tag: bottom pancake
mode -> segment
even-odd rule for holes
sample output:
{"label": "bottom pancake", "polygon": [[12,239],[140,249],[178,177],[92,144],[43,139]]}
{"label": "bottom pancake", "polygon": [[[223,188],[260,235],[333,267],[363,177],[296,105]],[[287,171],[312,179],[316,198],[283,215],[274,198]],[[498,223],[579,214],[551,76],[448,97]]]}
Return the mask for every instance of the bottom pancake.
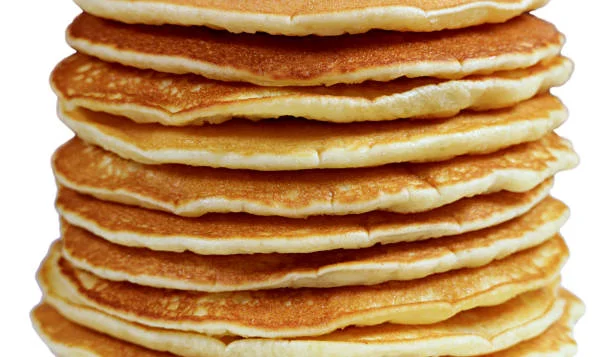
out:
{"label": "bottom pancake", "polygon": [[280,340],[225,338],[217,339],[205,335],[147,327],[110,316],[96,310],[70,302],[52,293],[46,296],[47,301],[33,310],[32,317],[36,329],[55,354],[62,355],[112,356],[171,356],[167,351],[184,356],[361,356],[381,355],[406,356],[453,355],[464,356],[488,354],[499,357],[538,356],[546,355],[571,356],[575,354],[576,349],[571,330],[584,311],[582,302],[566,290],[561,290],[557,299],[557,289],[553,286],[524,294],[499,306],[474,309],[460,314],[444,322],[426,326],[407,326],[388,324],[369,327],[353,327],[315,338]]}

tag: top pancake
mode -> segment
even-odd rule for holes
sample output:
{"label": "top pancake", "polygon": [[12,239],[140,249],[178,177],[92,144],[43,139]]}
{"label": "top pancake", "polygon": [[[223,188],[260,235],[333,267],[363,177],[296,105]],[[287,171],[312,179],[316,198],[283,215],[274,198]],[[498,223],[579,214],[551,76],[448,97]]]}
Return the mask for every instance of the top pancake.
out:
{"label": "top pancake", "polygon": [[278,37],[262,34],[244,34],[238,35],[208,29],[171,26],[129,25],[83,14],[76,18],[67,31],[67,39],[70,45],[79,51],[107,61],[172,73],[196,73],[212,79],[249,82],[266,86],[299,86],[330,85],[338,83],[358,83],[368,80],[386,81],[401,77],[421,77],[460,78],[471,74],[525,68],[559,54],[565,38],[552,25],[531,15],[523,15],[505,23],[431,33],[409,33],[374,31],[358,35],[348,35],[332,38],[311,36],[298,38]]}
{"label": "top pancake", "polygon": [[382,29],[400,31],[434,31],[449,28],[461,28],[489,22],[502,22],[520,14],[545,5],[549,0],[497,0],[493,1],[475,0],[364,0],[318,1],[296,0],[286,1],[270,0],[248,1],[194,0],[140,0],[136,1],[124,0],[107,1],[101,0],[77,0],[76,3],[87,12],[100,16],[128,23],[195,25],[224,29],[234,32],[266,32],[271,34],[294,35],[299,36],[313,34],[327,36],[349,33],[361,33],[373,29]]}

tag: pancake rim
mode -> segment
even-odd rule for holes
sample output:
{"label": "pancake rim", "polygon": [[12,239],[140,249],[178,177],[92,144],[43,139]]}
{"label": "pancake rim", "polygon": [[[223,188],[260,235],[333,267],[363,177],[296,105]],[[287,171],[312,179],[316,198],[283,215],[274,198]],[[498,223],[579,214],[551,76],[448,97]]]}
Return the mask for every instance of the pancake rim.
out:
{"label": "pancake rim", "polygon": [[[252,239],[248,237],[236,237],[230,240],[226,239],[221,240],[216,237],[206,237],[201,231],[196,237],[187,235],[173,234],[168,237],[161,237],[150,234],[142,235],[133,230],[112,231],[109,226],[80,216],[76,211],[72,211],[61,204],[62,193],[64,189],[60,186],[56,202],[56,209],[61,217],[71,224],[89,231],[96,235],[116,244],[131,247],[147,248],[158,251],[181,252],[190,251],[197,254],[208,255],[240,254],[249,253],[309,253],[324,250],[343,249],[357,249],[371,246],[375,244],[386,244],[404,242],[417,241],[461,234],[490,227],[513,219],[527,212],[547,197],[553,186],[554,179],[551,177],[529,192],[533,193],[534,197],[525,206],[517,205],[518,209],[510,213],[506,212],[498,216],[480,221],[470,222],[453,227],[445,228],[446,224],[430,224],[429,233],[425,234],[428,228],[415,229],[412,233],[409,229],[386,233],[386,228],[378,233],[373,225],[368,226],[366,238],[358,239],[356,234],[352,233],[348,236],[345,234],[326,236],[329,241],[323,248],[318,240],[326,238],[317,236],[297,238],[279,235],[279,239],[266,238]],[[471,198],[467,197],[438,210],[452,210],[455,206],[459,210],[464,202],[473,202],[483,197]],[[516,194],[509,192],[502,192],[490,194]],[[134,207],[135,210],[149,211],[140,207]],[[164,212],[160,214],[174,216],[170,213]],[[192,219],[187,216],[180,219]],[[121,203],[109,202],[113,205]],[[342,220],[342,216],[335,216]],[[84,195],[74,191],[78,195]],[[224,213],[228,215],[233,213]]]}
{"label": "pancake rim", "polygon": [[[554,238],[569,217],[569,208],[558,201],[550,200],[537,207],[531,212],[495,227],[458,236],[444,237],[442,241],[434,242],[434,247],[426,246],[429,241],[418,243],[399,243],[390,255],[396,258],[390,258],[385,251],[363,250],[365,256],[357,255],[352,259],[348,256],[323,262],[316,266],[299,266],[275,275],[271,268],[261,269],[271,276],[265,280],[259,270],[242,269],[227,271],[222,267],[237,264],[231,256],[223,262],[224,256],[209,258],[208,269],[214,273],[214,278],[203,276],[201,271],[194,272],[187,278],[179,276],[179,271],[189,271],[190,265],[181,266],[181,262],[173,259],[185,253],[160,253],[164,256],[150,257],[146,248],[118,247],[116,251],[113,244],[84,230],[62,222],[62,256],[76,268],[110,281],[125,281],[138,285],[170,289],[209,292],[221,292],[303,287],[322,288],[362,285],[374,285],[392,281],[405,281],[425,278],[431,275],[460,269],[481,267],[493,261],[503,259],[513,254],[536,246]],[[121,264],[110,265],[91,256],[91,252],[81,253],[78,248],[85,249],[82,244],[71,244],[83,234],[84,240],[94,245],[99,241],[110,248],[96,246],[99,252],[111,253],[113,260],[121,262],[130,261],[137,265],[159,266],[158,273],[150,271],[142,272]],[[275,255],[264,254],[256,257],[249,255],[242,257],[246,266],[258,266],[268,260],[284,266],[291,264],[292,260],[275,260]],[[298,259],[321,261],[321,255],[326,256],[335,252],[300,254]],[[188,253],[188,257],[182,257],[194,264],[206,264],[207,257]],[[423,258],[417,261],[405,259],[414,254],[420,254]],[[448,244],[448,251],[441,253],[438,244]],[[473,242],[467,247],[461,245],[464,241]],[[232,273],[245,277],[239,279],[233,278]],[[171,261],[166,261],[168,255],[172,255]],[[478,246],[475,241],[485,245]]]}
{"label": "pancake rim", "polygon": [[[232,348],[238,341],[225,344],[219,340],[203,335],[177,331],[146,327],[119,319],[95,310],[69,302],[53,294],[45,296],[45,302],[52,307],[65,318],[92,330],[111,335],[120,340],[161,351],[167,351],[190,356],[201,356],[198,346],[215,356],[235,355],[238,351],[232,351]],[[543,316],[552,315],[553,327],[566,320],[565,329],[572,329],[584,312],[584,306],[582,302],[568,291],[561,289],[558,299],[550,305],[544,314],[539,315],[540,320]],[[525,331],[527,326],[533,325],[534,319],[531,323],[523,324],[520,333],[515,328],[512,333],[506,332],[516,341],[506,341],[506,345],[516,346],[518,337],[522,338],[521,342],[528,342],[530,337],[534,338],[549,331],[544,324],[536,322],[537,330],[526,335]],[[367,349],[362,356],[369,356],[373,353],[382,353],[376,347],[376,342],[359,344],[359,350]],[[432,346],[421,346],[420,350],[415,347],[412,352],[417,355],[425,355]],[[343,347],[347,347],[350,343],[326,341],[328,345],[337,345],[336,350],[340,351]],[[186,350],[184,343],[178,343],[182,338],[193,341]],[[473,346],[473,341],[468,341],[463,349],[468,350]],[[248,340],[243,340],[243,349],[248,350]],[[510,350],[502,350],[499,357],[505,356]],[[448,349],[448,353],[456,352],[456,349]],[[498,341],[503,334],[493,337]],[[401,342],[394,344],[396,348],[401,346]],[[469,355],[468,351],[458,355]],[[486,342],[489,346],[493,346],[492,342]],[[570,330],[569,332],[567,337],[572,338]],[[438,343],[439,347],[444,343]],[[486,355],[492,357],[498,355]],[[501,350],[500,346],[496,350]]]}
{"label": "pancake rim", "polygon": [[[558,172],[576,167],[579,160],[570,142],[554,134],[550,134],[540,142],[532,144],[523,144],[522,150],[532,145],[548,145],[545,150],[554,157],[544,163],[545,167],[539,170],[524,168],[520,169],[503,167],[462,185],[461,192],[457,192],[457,185],[447,185],[433,189],[430,183],[427,189],[409,192],[405,189],[399,192],[387,193],[381,192],[377,198],[364,203],[343,203],[337,200],[333,204],[325,202],[314,202],[303,208],[270,206],[259,201],[245,204],[235,200],[217,196],[202,197],[184,202],[166,202],[150,195],[141,193],[137,190],[124,188],[111,190],[97,186],[88,186],[72,181],[58,169],[58,163],[64,151],[75,145],[84,146],[85,149],[100,150],[74,138],[63,145],[53,154],[52,166],[58,183],[75,191],[109,201],[169,212],[180,216],[197,217],[207,213],[245,212],[251,214],[281,216],[292,218],[300,218],[312,215],[341,215],[361,213],[377,210],[383,210],[401,213],[410,213],[426,211],[454,202],[462,198],[501,191],[524,192],[532,189]],[[122,161],[128,162],[113,154],[105,152],[104,154]],[[555,144],[547,144],[550,140]]]}
{"label": "pancake rim", "polygon": [[[471,297],[463,297],[453,303],[436,301],[428,304],[421,301],[417,304],[405,305],[407,304],[376,308],[377,312],[372,312],[373,308],[356,313],[350,313],[348,317],[328,319],[323,326],[321,322],[316,326],[284,329],[259,326],[253,327],[253,321],[248,321],[249,327],[244,323],[221,323],[217,316],[211,320],[201,319],[195,323],[193,312],[188,321],[165,317],[152,318],[145,315],[149,314],[124,311],[116,302],[106,304],[93,300],[84,293],[80,293],[78,285],[71,277],[67,277],[60,266],[61,254],[58,250],[61,243],[53,244],[37,275],[39,283],[44,290],[45,280],[49,279],[67,288],[72,299],[76,299],[78,303],[86,305],[117,317],[149,326],[199,332],[214,335],[224,335],[231,334],[246,337],[254,337],[273,338],[313,336],[324,334],[352,325],[376,325],[386,322],[405,324],[428,324],[445,320],[462,311],[470,310],[476,307],[498,305],[523,293],[541,288],[559,281],[559,273],[567,258],[568,253],[566,243],[559,237],[530,250],[518,253],[512,256],[523,255],[558,244],[559,256],[547,257],[549,268],[555,271],[542,272],[541,276],[529,282],[521,281],[499,283],[480,292],[472,292]],[[101,279],[104,284],[119,284]],[[490,269],[491,264],[477,269]],[[155,289],[146,287],[134,286],[139,289]],[[88,274],[83,271],[76,274]],[[196,293],[205,295],[208,293]]]}
{"label": "pancake rim", "polygon": [[[279,121],[255,123],[244,121],[190,128],[167,127],[160,124],[137,124],[124,117],[117,117],[80,108],[69,110],[64,103],[58,102],[58,118],[81,139],[127,159],[144,164],[169,164],[263,171],[276,171],[370,167],[405,162],[417,163],[445,161],[459,156],[488,154],[516,145],[541,139],[564,123],[568,116],[568,111],[558,98],[546,93],[512,107],[490,112],[465,112],[455,117],[427,122],[425,129],[416,121],[402,122],[411,125],[406,129],[396,129],[406,135],[392,141],[381,132],[379,140],[374,134],[377,126],[394,125],[394,122],[339,124],[313,123],[309,121],[288,121],[290,135],[302,127],[307,130],[312,127],[317,133],[295,147],[281,139],[272,149],[264,149],[270,142],[274,142],[274,126],[283,124]],[[321,142],[321,133],[325,131],[327,125],[367,125],[369,141],[364,142],[362,138],[345,133],[333,147]],[[243,133],[245,125],[252,126],[251,130],[264,129],[268,136],[261,137],[264,147],[256,145],[240,145],[249,138],[233,136],[221,131],[231,127]],[[469,127],[466,123],[472,120],[479,122],[494,117],[508,118],[493,125],[484,124],[477,127]],[[197,138],[212,138],[209,144],[205,139],[198,145],[185,146],[184,142],[193,143]],[[449,132],[447,128],[462,124],[460,130]],[[149,142],[169,142],[163,148]],[[154,135],[150,140],[143,140],[142,136],[147,133]],[[275,150],[284,144],[287,150]],[[127,126],[117,128],[117,122]]]}
{"label": "pancake rim", "polygon": [[[483,23],[502,22],[520,14],[546,5],[549,0],[523,0],[517,3],[498,3],[490,1],[477,1],[448,8],[428,10],[412,6],[372,6],[367,8],[338,12],[328,12],[316,15],[294,14],[290,16],[273,14],[239,13],[228,11],[196,8],[187,6],[145,3],[140,10],[130,2],[114,1],[110,3],[93,0],[76,0],[75,2],[85,11],[99,16],[113,19],[128,23],[145,23],[159,25],[168,23],[186,26],[206,26],[225,30],[236,33],[245,33],[264,32],[275,35],[303,36],[308,35],[333,36],[348,33],[352,34],[365,32],[372,29],[421,32],[473,26]],[[353,21],[358,14],[360,21]],[[162,13],[164,18],[157,17]],[[173,11],[168,11],[169,6]]]}
{"label": "pancake rim", "polygon": [[[473,74],[490,73],[496,71],[530,67],[546,59],[558,56],[565,42],[565,37],[558,31],[556,41],[537,48],[532,48],[528,55],[521,53],[512,53],[498,54],[484,58],[471,58],[462,60],[446,61],[434,60],[400,64],[369,67],[343,73],[334,73],[329,71],[325,74],[315,76],[308,74],[313,78],[285,79],[278,74],[270,73],[264,75],[259,71],[231,68],[226,65],[221,66],[205,60],[193,60],[182,56],[160,55],[140,52],[130,49],[124,45],[119,49],[115,45],[92,42],[84,38],[76,37],[72,34],[74,25],[88,15],[80,14],[66,32],[66,41],[75,50],[108,62],[116,62],[129,66],[144,69],[151,69],[161,72],[181,74],[190,73],[201,75],[213,80],[247,82],[262,86],[326,86],[342,83],[360,83],[367,80],[386,81],[402,77],[423,77],[458,78]],[[531,15],[520,15],[526,18],[534,18],[539,21],[546,22]]]}
{"label": "pancake rim", "polygon": [[[497,72],[489,77],[477,76],[437,83],[424,84],[406,90],[371,98],[362,98],[355,96],[330,95],[323,93],[304,93],[301,87],[276,90],[283,95],[271,96],[267,94],[262,97],[221,101],[215,103],[179,109],[168,108],[152,103],[137,103],[136,98],[123,103],[108,99],[121,92],[108,93],[103,101],[97,97],[97,93],[93,93],[89,96],[79,91],[69,94],[70,88],[65,91],[59,90],[57,75],[65,61],[80,55],[74,55],[65,59],[57,65],[51,77],[51,87],[60,100],[66,104],[68,108],[81,107],[95,111],[101,111],[120,116],[124,116],[138,123],[158,123],[171,126],[200,125],[206,123],[219,124],[238,117],[255,121],[283,116],[301,117],[306,119],[339,123],[366,121],[381,121],[408,118],[430,119],[436,117],[440,118],[453,116],[466,109],[479,110],[499,109],[528,99],[541,92],[566,82],[573,71],[573,62],[564,56],[551,59],[551,63],[539,63],[534,66],[548,66],[534,73],[528,71],[534,67],[509,72],[524,71],[529,73],[518,78],[501,76],[507,72]],[[109,64],[110,67],[118,66],[125,67],[119,64]],[[149,70],[139,70],[144,74]],[[90,60],[98,62],[98,58]]]}

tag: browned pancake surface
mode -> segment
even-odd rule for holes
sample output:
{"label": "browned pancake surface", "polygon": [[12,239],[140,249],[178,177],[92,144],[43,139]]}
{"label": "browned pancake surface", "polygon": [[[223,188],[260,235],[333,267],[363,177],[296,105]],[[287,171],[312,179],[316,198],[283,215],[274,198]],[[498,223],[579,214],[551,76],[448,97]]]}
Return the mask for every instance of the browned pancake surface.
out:
{"label": "browned pancake surface", "polygon": [[133,344],[112,338],[108,336],[79,325],[68,320],[61,315],[51,306],[45,303],[41,303],[32,312],[32,318],[34,323],[42,337],[54,353],[62,352],[55,348],[66,349],[74,348],[80,352],[92,353],[97,357],[110,356],[135,357],[170,357],[175,355],[173,354],[155,351]]}
{"label": "browned pancake surface", "polygon": [[[222,293],[200,293],[144,287],[125,282],[115,282],[99,279],[88,273],[75,269],[66,261],[58,258],[60,246],[56,246],[41,271],[43,277],[58,264],[62,276],[77,290],[79,299],[120,317],[136,320],[149,325],[203,331],[228,331],[244,336],[297,336],[318,335],[356,323],[364,324],[379,324],[386,321],[418,321],[422,323],[431,323],[444,320],[460,311],[484,304],[498,304],[522,293],[546,286],[555,282],[568,254],[567,248],[562,238],[558,237],[539,246],[513,255],[480,268],[458,270],[412,281],[392,282],[371,286],[359,286],[323,289],[285,289]],[[415,309],[421,314],[424,308],[435,315],[427,316],[406,316],[407,311]],[[450,306],[461,307],[458,311],[447,310]],[[483,300],[479,300],[482,295],[488,296]]]}
{"label": "browned pancake surface", "polygon": [[[186,60],[209,65],[236,73],[223,75],[215,71],[204,71],[213,79],[238,78],[260,84],[287,85],[294,82],[309,85],[317,83],[333,84],[343,81],[325,77],[383,68],[413,67],[423,64],[464,64],[474,60],[490,59],[506,55],[532,55],[538,51],[548,51],[553,47],[561,48],[564,38],[551,24],[529,15],[524,15],[502,24],[478,26],[466,29],[425,33],[372,31],[365,34],[333,37],[320,37],[312,36],[295,38],[260,34],[234,34],[202,28],[170,26],[129,25],[82,14],[70,26],[67,33],[69,41],[81,51],[89,52],[89,45],[108,47],[128,54],[139,54]],[[174,64],[170,66],[155,66],[176,73],[186,73],[185,67]],[[402,76],[407,70],[398,69],[384,75],[386,80]],[[432,68],[431,75],[456,78],[457,74],[440,72]],[[135,62],[122,60],[121,62],[146,67],[139,59]],[[346,79],[351,82],[360,82],[371,76],[366,75],[360,78]],[[84,41],[89,44],[85,47],[73,41]],[[500,70],[494,66],[487,71]]]}
{"label": "browned pancake surface", "polygon": [[[356,250],[335,250],[305,254],[200,255],[190,253],[156,252],[148,249],[127,247],[113,244],[82,229],[63,222],[63,255],[74,264],[97,275],[115,280],[128,280],[142,285],[193,290],[214,291],[249,290],[280,287],[324,287],[379,283],[390,280],[410,280],[441,272],[468,266],[473,267],[486,264],[492,259],[499,259],[518,251],[540,244],[555,233],[568,216],[568,208],[558,200],[548,198],[522,216],[503,224],[482,230],[445,238],[419,242],[382,245]],[[342,274],[359,274],[361,277],[341,278]],[[500,247],[514,244],[513,249]],[[341,275],[334,279],[334,274]]]}
{"label": "browned pancake surface", "polygon": [[515,193],[505,191],[463,199],[451,204],[424,213],[402,214],[379,211],[358,215],[330,216],[315,216],[299,219],[271,216],[260,216],[238,213],[227,213],[223,214],[209,213],[197,218],[182,217],[173,214],[100,200],[60,186],[56,202],[56,206],[61,216],[72,224],[90,230],[112,242],[124,245],[145,247],[156,250],[181,252],[187,249],[200,254],[279,253],[303,253],[340,248],[361,248],[373,245],[378,242],[389,243],[418,240],[462,233],[501,223],[523,214],[544,199],[552,186],[552,178],[537,187],[525,193]]}
{"label": "browned pancake surface", "polygon": [[[331,99],[339,101],[330,103],[330,108],[341,104],[347,107],[360,105],[378,107],[377,100],[384,98],[394,104],[393,96],[409,94],[416,95],[418,91],[441,84],[458,87],[471,85],[476,86],[493,81],[518,81],[536,77],[561,68],[572,67],[568,59],[558,57],[525,69],[499,72],[489,75],[473,75],[459,81],[447,81],[431,78],[402,78],[389,82],[378,82],[370,81],[355,85],[340,84],[329,87],[261,87],[245,83],[215,81],[196,75],[178,75],[134,68],[106,62],[81,54],[76,54],[63,60],[53,71],[51,81],[55,91],[64,102],[94,110],[99,110],[128,117],[139,122],[160,122],[170,125],[183,125],[193,123],[209,122],[216,123],[229,120],[231,115],[246,116],[253,120],[262,119],[266,116],[258,114],[256,108],[273,118],[285,115],[303,116],[312,119],[326,121],[341,121],[335,115],[332,108],[322,109]],[[354,117],[355,121],[370,120],[387,120],[401,117],[395,108],[386,112],[381,109],[372,110],[375,114]],[[415,110],[419,117],[426,114],[428,118],[452,116],[458,108],[443,108]],[[308,112],[302,101],[309,101],[311,107],[319,102],[316,112]],[[459,96],[459,89],[447,89],[446,95],[450,97]],[[296,109],[295,101],[305,108]],[[276,104],[279,108],[269,109]],[[348,117],[342,121],[352,120]],[[445,97],[447,102],[453,101]],[[502,105],[515,104],[511,102]]]}
{"label": "browned pancake surface", "polygon": [[576,342],[573,337],[573,327],[579,319],[584,313],[584,306],[581,300],[566,289],[560,289],[559,296],[567,301],[565,312],[559,321],[549,328],[541,335],[537,337],[523,342],[510,349],[484,356],[482,357],[519,357],[535,355],[535,356],[541,356],[537,353],[560,353],[565,353],[574,354],[576,351]]}
{"label": "browned pancake surface", "polygon": [[[576,160],[570,144],[553,133],[541,140],[513,147],[488,155],[462,157],[440,163],[418,164],[399,164],[370,168],[356,169],[267,172],[189,167],[181,165],[143,165],[122,159],[115,155],[76,139],[72,140],[57,150],[53,160],[55,174],[61,184],[81,192],[103,195],[110,200],[119,199],[107,193],[115,193],[122,196],[121,202],[125,201],[189,216],[200,215],[205,212],[220,212],[237,211],[263,215],[277,215],[295,217],[316,214],[341,214],[365,212],[380,209],[404,212],[417,211],[401,207],[407,203],[388,200],[384,197],[398,195],[407,190],[412,193],[410,199],[417,200],[424,194],[431,195],[450,190],[456,185],[489,177],[499,171],[534,170],[535,174],[547,171],[558,159],[553,151],[558,150]],[[224,205],[225,209],[211,207],[184,211],[184,206],[205,199],[224,200],[224,202],[242,202],[239,207]],[[427,202],[425,211],[451,202]],[[458,192],[452,202],[466,196]],[[558,170],[575,164],[564,163]],[[494,185],[489,192],[501,191]],[[514,186],[508,185],[506,189],[510,190]],[[492,184],[501,185],[496,180]]]}
{"label": "browned pancake surface", "polygon": [[347,33],[361,33],[378,28],[397,31],[410,31],[419,32],[434,31],[450,28],[463,28],[489,22],[502,22],[526,12],[544,6],[549,0],[506,0],[420,1],[411,0],[401,1],[396,0],[366,1],[310,1],[306,0],[288,1],[269,0],[265,1],[230,1],[208,0],[187,1],[139,0],[77,0],[75,1],[85,12],[128,23],[142,23],[158,25],[167,23],[185,26],[204,26],[223,29],[236,33],[245,32],[264,32],[279,35],[303,36],[313,34],[325,36],[332,36]]}
{"label": "browned pancake surface", "polygon": [[[144,350],[140,347],[108,336],[83,327],[66,319],[56,310],[47,303],[42,303],[32,311],[32,318],[42,336],[52,344],[60,344],[90,351],[100,356],[168,356],[167,353],[148,350]],[[538,353],[560,353],[568,348],[575,349],[575,342],[572,336],[572,328],[582,314],[583,305],[576,297],[562,288],[558,296],[566,301],[564,313],[559,320],[539,336],[520,343],[506,350],[486,355],[488,357],[509,357],[538,356]],[[516,298],[504,306],[478,309],[458,315],[454,318],[458,323],[472,321],[484,310],[492,310],[493,314],[487,315],[496,318],[493,320],[503,319],[506,315],[510,320],[512,315],[516,315],[522,305],[521,300],[529,299],[533,300],[543,299],[546,290],[525,294],[529,297]],[[361,329],[370,330],[368,338],[362,335],[361,340],[365,343],[372,343],[375,339],[381,344],[385,343],[385,336],[380,336],[376,339],[376,329],[394,338],[389,338],[389,343],[400,343],[407,340],[406,336],[392,336],[389,330],[395,329],[400,330],[410,329],[410,326],[390,325],[391,326],[366,327]],[[163,330],[152,330],[144,330],[163,335],[167,332]],[[426,331],[415,331],[416,336]],[[359,330],[359,328],[350,328],[346,330]],[[231,345],[231,341],[225,342]],[[437,326],[433,325],[432,330]]]}
{"label": "browned pancake surface", "polygon": [[[314,14],[354,10],[373,7],[394,6],[408,6],[418,8],[426,11],[431,10],[436,10],[465,5],[482,1],[480,0],[403,0],[349,0],[327,1],[296,0],[286,1],[262,0],[235,1],[214,0],[147,0],[144,2],[156,2],[164,4],[181,5],[185,6],[253,13],[262,14],[288,15],[293,16],[300,14]],[[521,0],[495,0],[494,3],[499,3],[514,4],[522,2]],[[144,0],[132,0],[132,2],[138,2]]]}
{"label": "browned pancake surface", "polygon": [[170,127],[155,123],[139,124],[125,118],[80,108],[68,111],[61,105],[60,118],[84,140],[103,147],[125,158],[147,164],[175,163],[201,166],[270,171],[322,168],[342,168],[376,166],[399,162],[437,162],[461,155],[489,153],[509,146],[540,139],[562,124],[568,114],[560,100],[549,94],[542,94],[513,107],[483,112],[466,111],[452,118],[426,121],[400,120],[380,122],[350,123],[327,123],[294,118],[267,120],[256,122],[236,119],[220,124],[206,124],[198,126]]}

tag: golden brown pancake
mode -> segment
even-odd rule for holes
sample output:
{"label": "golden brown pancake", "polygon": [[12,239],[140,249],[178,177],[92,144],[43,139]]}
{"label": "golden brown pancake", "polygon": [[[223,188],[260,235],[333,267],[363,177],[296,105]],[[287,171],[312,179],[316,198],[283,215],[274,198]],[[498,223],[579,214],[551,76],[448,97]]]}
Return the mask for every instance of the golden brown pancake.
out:
{"label": "golden brown pancake", "polygon": [[348,124],[328,123],[292,118],[255,122],[244,120],[234,120],[221,124],[208,124],[200,126],[170,127],[159,124],[139,124],[125,118],[81,108],[68,109],[60,102],[59,118],[82,139],[111,151],[125,158],[146,164],[165,164],[172,163],[201,166],[268,171],[366,167],[401,162],[436,162],[467,154],[480,154],[494,152],[506,147],[542,138],[562,124],[567,119],[567,111],[558,99],[548,94],[543,94],[513,107],[484,112],[464,112],[452,118],[426,121],[402,120]]}
{"label": "golden brown pancake", "polygon": [[459,78],[474,74],[530,67],[541,61],[558,55],[565,40],[553,25],[530,15],[524,15],[501,24],[490,25],[428,33],[371,31],[365,34],[334,37],[285,37],[262,34],[234,34],[202,28],[171,26],[130,25],[82,14],[68,27],[67,38],[70,45],[78,51],[111,62],[116,62],[135,67],[173,73],[196,73],[211,79],[247,82],[267,86],[303,86],[330,85],[338,83],[358,83],[368,80],[387,81],[404,76],[419,77]]}
{"label": "golden brown pancake", "polygon": [[76,3],[85,11],[96,15],[129,23],[143,23],[159,25],[168,23],[186,26],[196,25],[229,30],[233,32],[266,32],[272,34],[304,36],[312,34],[328,36],[350,33],[362,33],[372,29],[382,29],[400,31],[434,31],[450,28],[459,28],[492,22],[503,22],[513,17],[545,5],[548,0],[445,0],[441,1],[413,0],[310,1],[304,0],[280,1],[266,0],[258,1],[182,0],[117,0],[113,1],[91,0],[77,0]]}
{"label": "golden brown pancake", "polygon": [[144,357],[163,356],[165,357],[176,356],[172,354],[151,350],[132,344],[111,338],[107,335],[96,332],[71,322],[58,313],[52,306],[46,303],[41,303],[32,312],[31,316],[35,329],[54,354],[60,356],[96,356],[103,357],[114,356],[133,357],[140,356]]}
{"label": "golden brown pancake", "polygon": [[207,214],[197,218],[189,218],[152,210],[100,200],[60,186],[56,202],[56,206],[62,218],[71,224],[86,229],[113,243],[125,246],[142,247],[160,251],[182,252],[186,250],[205,255],[216,255],[264,253],[305,253],[337,249],[353,249],[369,247],[377,243],[385,244],[420,240],[460,234],[497,225],[522,215],[546,198],[552,186],[552,178],[525,193],[500,192],[463,199],[443,207],[422,213],[406,214],[379,211],[357,215],[339,216],[315,216],[299,219],[270,216],[258,216],[240,213]]}
{"label": "golden brown pancake", "polygon": [[535,290],[555,283],[568,254],[564,240],[558,237],[534,248],[517,253],[479,268],[457,270],[410,281],[396,281],[370,286],[357,286],[321,289],[301,288],[219,293],[209,293],[151,288],[126,282],[115,282],[99,278],[87,272],[75,268],[60,257],[61,243],[54,245],[39,272],[39,281],[42,287],[60,286],[68,290],[65,295],[75,302],[98,309],[113,316],[149,326],[199,332],[214,335],[234,334],[239,336],[272,338],[322,335],[351,325],[377,325],[387,322],[406,324],[428,324],[443,321],[463,311],[482,306],[498,305],[528,291]]}
{"label": "golden brown pancake", "polygon": [[579,161],[570,143],[551,133],[540,141],[519,145],[487,155],[461,157],[440,163],[418,164],[394,164],[375,168],[270,172],[218,169],[177,165],[144,165],[126,160],[75,138],[56,150],[53,161],[55,176],[60,184],[76,191],[110,201],[135,205],[171,212],[178,215],[194,217],[209,213],[243,212],[259,215],[272,215],[290,217],[303,217],[311,215],[341,215],[381,210],[408,213],[427,211],[471,196],[502,191],[523,192],[530,190],[560,171],[574,167]]}
{"label": "golden brown pancake", "polygon": [[[570,356],[575,352],[575,342],[572,337],[572,328],[585,310],[582,302],[566,290],[561,289],[559,297],[555,302],[555,290],[548,288],[524,294],[500,306],[480,308],[461,313],[446,321],[427,326],[393,325],[389,324],[369,327],[353,327],[315,338],[284,340],[245,339],[228,337],[217,339],[206,335],[147,327],[116,318],[93,309],[82,306],[58,296],[59,291],[50,291],[46,303],[36,308],[32,315],[35,327],[53,350],[58,345],[66,345],[99,353],[98,345],[130,351],[130,342],[160,351],[167,351],[186,356],[252,356],[255,352],[267,356],[300,356],[306,354],[310,356],[371,356],[385,353],[400,356],[429,356],[433,353],[439,354],[467,356],[495,351],[505,348],[510,349],[486,355],[490,357],[539,356],[545,355]],[[68,333],[72,329],[79,329],[73,334]],[[107,334],[121,340],[111,339]],[[88,335],[79,335],[86,330]]]}
{"label": "golden brown pancake", "polygon": [[354,250],[336,250],[306,254],[199,255],[191,253],[157,252],[141,248],[131,248],[110,243],[81,228],[62,222],[63,257],[76,267],[90,272],[99,277],[116,281],[128,281],[140,285],[185,290],[215,292],[284,288],[314,287],[319,288],[358,285],[372,285],[394,280],[413,280],[434,274],[467,267],[477,267],[540,244],[552,237],[558,232],[569,216],[569,209],[560,201],[548,198],[524,215],[508,222],[487,229],[445,238],[414,243],[401,243]]}
{"label": "golden brown pancake", "polygon": [[565,82],[573,70],[573,63],[565,57],[555,57],[525,69],[497,72],[490,75],[474,75],[458,80],[444,80],[432,78],[402,78],[387,82],[370,81],[356,85],[337,85],[329,87],[261,87],[245,83],[215,81],[196,75],[178,75],[134,68],[106,62],[81,54],[76,54],[62,61],[52,73],[51,81],[54,91],[68,108],[80,107],[126,117],[141,123],[157,122],[166,125],[182,125],[224,122],[234,117],[256,120],[289,116],[340,123],[360,121],[380,121],[404,118],[431,118],[452,116],[464,109],[486,110],[511,106]]}
{"label": "golden brown pancake", "polygon": [[565,312],[559,321],[553,325],[542,334],[536,338],[528,340],[511,348],[485,357],[521,357],[560,356],[567,357],[574,356],[577,351],[576,342],[573,337],[573,328],[578,321],[583,316],[585,307],[581,300],[565,289],[561,289],[560,293],[560,297],[566,301]]}

